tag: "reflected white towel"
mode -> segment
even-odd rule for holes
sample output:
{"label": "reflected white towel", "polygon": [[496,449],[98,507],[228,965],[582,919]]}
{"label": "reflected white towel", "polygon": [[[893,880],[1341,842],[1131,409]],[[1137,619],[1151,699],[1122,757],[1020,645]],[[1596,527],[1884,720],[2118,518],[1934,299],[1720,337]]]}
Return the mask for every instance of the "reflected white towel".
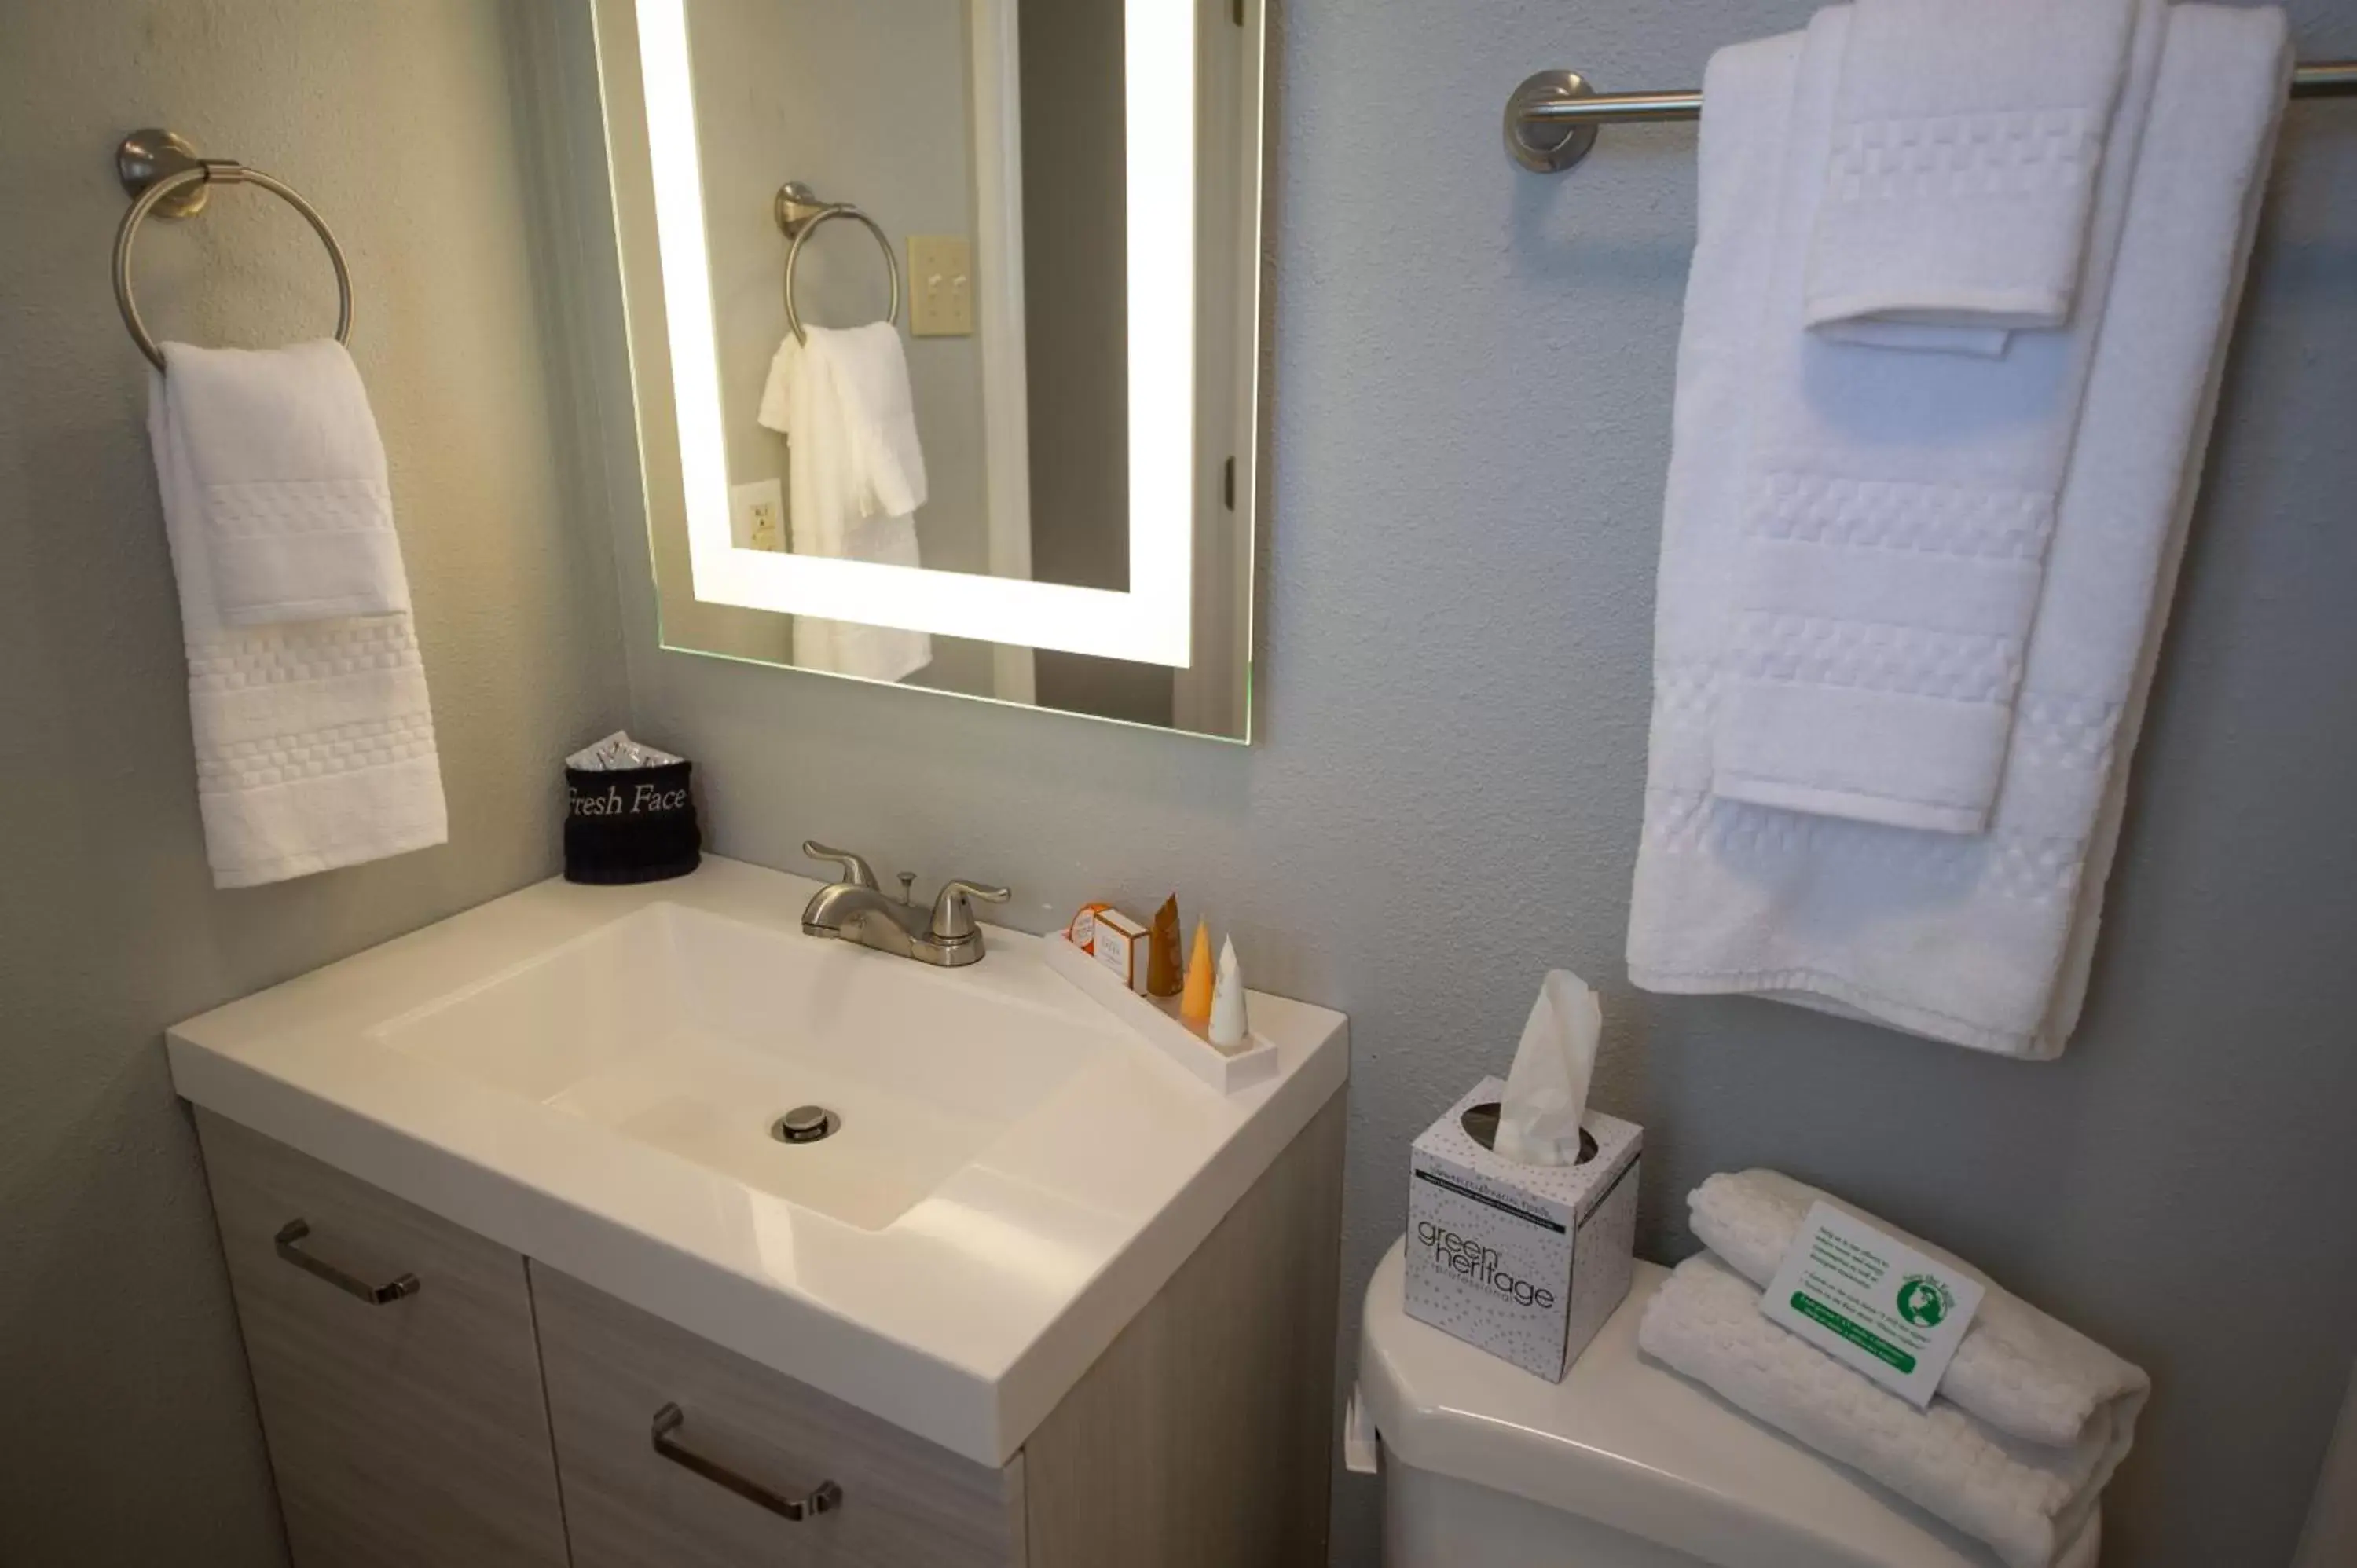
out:
{"label": "reflected white towel", "polygon": [[[788,335],[774,356],[759,413],[760,423],[789,436],[788,512],[792,551],[915,569],[920,564],[913,512],[927,499],[927,479],[899,332],[888,323],[847,329],[807,328],[807,345]],[[797,616],[793,661],[807,668],[888,682],[900,680],[931,661],[931,640],[926,632]]]}
{"label": "reflected white towel", "polygon": [[177,468],[175,489],[189,532],[206,549],[215,608],[225,625],[253,625],[388,614],[410,609],[408,591],[393,523],[386,460],[363,384],[343,345],[327,338],[265,351],[167,344],[159,457]]}
{"label": "reflected white towel", "polygon": [[1804,317],[1810,325],[1860,318],[1987,328],[2058,327],[2072,317],[2097,179],[2128,65],[2132,0],[1855,0],[1824,153],[1824,202],[1812,228]]}
{"label": "reflected white towel", "polygon": [[1691,1227],[1695,1237],[1735,1270],[1763,1288],[1770,1282],[1813,1203],[1823,1201],[1849,1213],[1983,1283],[1986,1294],[1939,1385],[1940,1394],[1992,1427],[2032,1442],[2067,1447],[2094,1433],[2102,1445],[2126,1449],[2150,1387],[2144,1371],[1996,1284],[1969,1264],[1832,1196],[1771,1170],[1712,1175],[1688,1196]]}
{"label": "reflected white towel", "polygon": [[[165,344],[170,372],[151,378],[149,428],[181,607],[199,805],[216,886],[254,886],[442,843],[448,834],[428,696],[396,553],[357,552],[393,575],[358,602],[393,604],[389,613],[235,624],[222,609],[222,581],[240,582],[247,613],[265,606],[283,611],[307,599],[291,576],[280,579],[286,591],[262,591],[273,577],[256,564],[267,538],[222,552],[192,451],[222,452],[230,435],[215,427],[192,443],[183,417],[190,408],[178,383],[194,364],[218,370],[223,352]],[[288,430],[250,429],[245,452],[269,456],[211,471],[242,473],[241,483],[267,488],[276,478],[298,483],[322,471],[305,463],[336,447],[295,404],[320,384],[327,350],[349,371],[341,347],[329,343],[240,355],[234,368],[253,419],[275,407],[290,421]],[[344,457],[360,437],[343,426]],[[338,579],[356,585],[369,574]]]}
{"label": "reflected white towel", "polygon": [[2059,1054],[2077,1019],[2125,795],[2126,771],[2153,673],[2288,66],[2279,10],[2174,6],[2078,437],[2027,653],[2019,709],[1988,832],[1966,836],[1865,824],[1713,798],[1712,756],[1740,508],[1725,433],[1742,419],[1765,284],[1754,267],[1773,215],[1743,190],[1774,178],[1801,43],[1792,36],[1722,51],[1710,66],[1702,146],[1701,230],[1687,296],[1657,600],[1654,703],[1645,816],[1631,904],[1629,956],[1632,981],[1654,992],[1761,993],[1794,1000],[1983,1049],[2036,1058]]}
{"label": "reflected white towel", "polygon": [[2099,1495],[2126,1451],[2126,1441],[2108,1446],[2092,1438],[2066,1448],[2029,1444],[1988,1427],[1939,1396],[1921,1411],[1770,1321],[1760,1310],[1760,1289],[1705,1251],[1681,1263],[1648,1304],[1639,1331],[1640,1348],[1762,1422],[1865,1475],[1963,1531],[1990,1544],[2010,1568],[2092,1568],[2097,1559]]}
{"label": "reflected white towel", "polygon": [[1811,225],[1822,213],[1820,168],[1852,15],[1846,6],[1821,11],[1809,28],[1792,95],[1781,186],[1750,199],[1780,199],[1769,292],[1755,357],[1737,597],[1714,759],[1714,793],[1722,798],[1910,828],[1974,834],[1987,826],[2012,727],[2022,661],[2081,410],[2164,25],[2158,0],[2138,0],[2135,65],[2107,165],[2079,314],[2068,330],[2018,334],[2003,356],[1889,351],[1829,340],[1802,328],[1803,255]]}

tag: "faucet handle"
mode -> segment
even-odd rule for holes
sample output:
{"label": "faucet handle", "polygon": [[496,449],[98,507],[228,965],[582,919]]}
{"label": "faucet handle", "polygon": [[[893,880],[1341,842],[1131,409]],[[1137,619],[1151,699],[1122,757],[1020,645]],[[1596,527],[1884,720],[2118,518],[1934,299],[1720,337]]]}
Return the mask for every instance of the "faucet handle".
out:
{"label": "faucet handle", "polygon": [[968,897],[978,898],[992,903],[1006,903],[1011,895],[1007,887],[979,885],[957,878],[947,882],[935,900],[931,925],[931,936],[937,940],[957,940],[974,936],[976,929]]}
{"label": "faucet handle", "polygon": [[872,889],[878,887],[876,875],[866,861],[856,854],[826,846],[814,840],[805,840],[802,847],[805,855],[814,860],[837,862],[842,873],[840,880],[851,886]]}

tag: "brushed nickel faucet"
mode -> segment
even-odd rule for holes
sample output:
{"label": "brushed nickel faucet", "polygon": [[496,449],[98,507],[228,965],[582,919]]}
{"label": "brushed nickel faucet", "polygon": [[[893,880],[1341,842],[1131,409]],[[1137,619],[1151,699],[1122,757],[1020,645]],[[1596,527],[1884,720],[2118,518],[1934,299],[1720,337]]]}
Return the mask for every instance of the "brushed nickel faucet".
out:
{"label": "brushed nickel faucet", "polygon": [[984,936],[974,919],[969,899],[1005,903],[1010,890],[953,878],[944,885],[927,914],[910,901],[915,875],[902,872],[897,901],[881,891],[870,865],[858,854],[805,840],[802,853],[815,860],[835,862],[840,878],[820,890],[805,908],[801,927],[805,934],[843,940],[882,951],[942,967],[960,967],[978,961],[985,954]]}

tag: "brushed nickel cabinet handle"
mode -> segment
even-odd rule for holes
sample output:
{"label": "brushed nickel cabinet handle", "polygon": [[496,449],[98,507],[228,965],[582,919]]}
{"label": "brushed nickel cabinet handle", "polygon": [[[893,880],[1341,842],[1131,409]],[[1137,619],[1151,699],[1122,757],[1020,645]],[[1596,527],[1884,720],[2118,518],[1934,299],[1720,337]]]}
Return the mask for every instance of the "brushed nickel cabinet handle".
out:
{"label": "brushed nickel cabinet handle", "polygon": [[651,1425],[651,1444],[658,1455],[788,1520],[799,1522],[809,1517],[839,1509],[844,1498],[840,1487],[832,1480],[822,1480],[805,1493],[780,1493],[688,1448],[676,1435],[685,1418],[678,1403],[667,1403],[655,1412]]}
{"label": "brushed nickel cabinet handle", "polygon": [[420,1293],[423,1285],[414,1274],[404,1272],[388,1283],[375,1285],[302,1249],[301,1243],[311,1234],[307,1220],[298,1217],[288,1221],[276,1234],[274,1247],[281,1259],[372,1305],[384,1305]]}

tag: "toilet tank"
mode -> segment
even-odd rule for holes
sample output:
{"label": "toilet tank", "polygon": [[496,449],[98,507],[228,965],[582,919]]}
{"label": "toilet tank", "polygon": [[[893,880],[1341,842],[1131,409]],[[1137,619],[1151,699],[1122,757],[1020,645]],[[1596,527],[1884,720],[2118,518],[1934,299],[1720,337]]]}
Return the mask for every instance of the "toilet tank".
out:
{"label": "toilet tank", "polygon": [[1669,1271],[1640,1261],[1627,1298],[1559,1384],[1549,1383],[1405,1316],[1402,1304],[1403,1249],[1396,1243],[1375,1272],[1366,1295],[1352,1425],[1379,1438],[1386,1568],[1999,1568],[1991,1552],[1889,1492],[1740,1412],[1638,1353],[1637,1324]]}

